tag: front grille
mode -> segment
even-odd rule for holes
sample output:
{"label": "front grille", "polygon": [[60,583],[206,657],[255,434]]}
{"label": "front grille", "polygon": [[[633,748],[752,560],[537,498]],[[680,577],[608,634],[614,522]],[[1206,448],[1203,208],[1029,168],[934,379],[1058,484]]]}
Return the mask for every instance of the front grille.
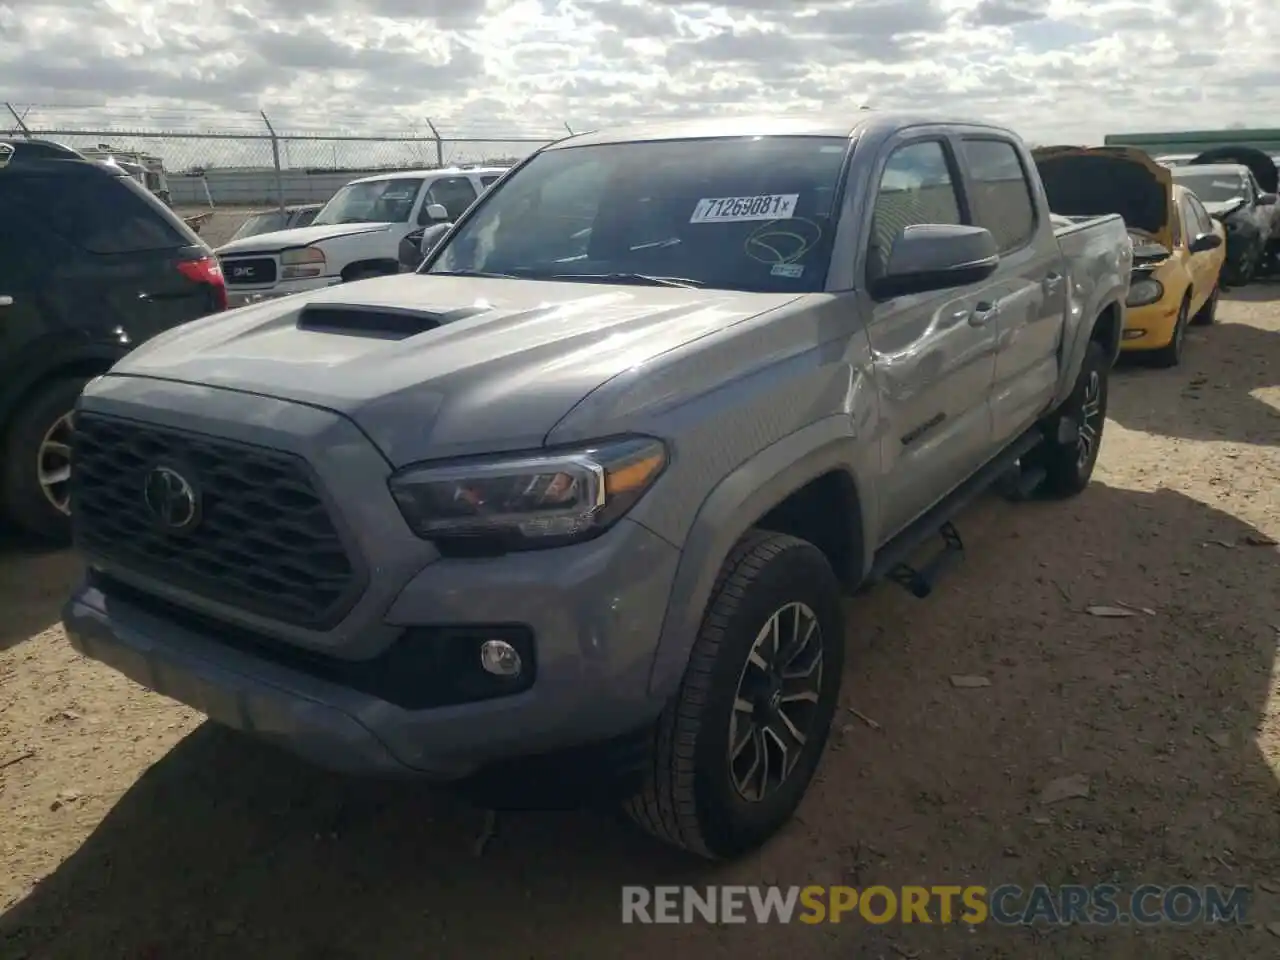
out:
{"label": "front grille", "polygon": [[220,261],[226,283],[233,285],[261,284],[275,282],[277,275],[276,262],[270,258],[252,258],[250,259],[224,259]]}
{"label": "front grille", "polygon": [[[314,485],[305,462],[291,454],[117,418],[82,412],[76,415],[72,446],[72,514],[77,543],[86,553],[198,595],[283,622],[315,628],[330,626],[350,608],[361,585],[357,571]],[[158,478],[176,484],[185,482],[199,511],[161,513],[164,488],[147,487]]]}

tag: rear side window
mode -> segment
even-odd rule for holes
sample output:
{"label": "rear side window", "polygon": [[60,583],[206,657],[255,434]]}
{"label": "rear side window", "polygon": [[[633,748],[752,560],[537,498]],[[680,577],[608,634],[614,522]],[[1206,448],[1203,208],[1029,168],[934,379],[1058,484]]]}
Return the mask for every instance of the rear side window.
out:
{"label": "rear side window", "polygon": [[173,229],[134,189],[141,190],[125,178],[98,176],[54,176],[34,175],[23,179],[18,206],[27,216],[39,219],[46,227],[77,246],[94,254],[122,254],[171,249],[186,245],[188,241]]}
{"label": "rear side window", "polygon": [[990,231],[996,240],[1001,253],[1013,251],[1027,244],[1034,234],[1036,218],[1032,191],[1017,150],[1012,143],[1002,139],[963,139],[963,151],[971,185],[970,201],[974,224]]}
{"label": "rear side window", "polygon": [[300,212],[297,217],[294,227],[303,227],[311,224],[319,211],[316,209],[308,209]]}

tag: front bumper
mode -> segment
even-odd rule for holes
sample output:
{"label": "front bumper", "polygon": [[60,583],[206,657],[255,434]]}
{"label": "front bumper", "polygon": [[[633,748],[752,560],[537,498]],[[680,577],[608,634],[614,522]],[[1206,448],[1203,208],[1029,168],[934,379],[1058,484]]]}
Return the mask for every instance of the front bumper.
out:
{"label": "front bumper", "polygon": [[[333,412],[244,393],[134,377],[106,377],[88,390],[79,403],[85,410],[291,453],[306,460],[363,570],[366,586],[338,623],[323,629],[292,626],[177,587],[160,573],[149,577],[86,550],[91,572],[64,608],[64,624],[75,648],[157,691],[201,710],[217,721],[276,743],[322,766],[349,772],[415,774],[455,780],[496,762],[598,743],[634,731],[655,719],[664,704],[649,697],[649,678],[680,551],[645,527],[625,519],[601,537],[579,545],[482,559],[447,559],[409,531],[386,487],[391,468],[353,423]],[[347,670],[388,656],[411,630],[475,634],[505,626],[518,627],[533,637],[536,676],[531,688],[503,696],[421,708],[347,680]]]}
{"label": "front bumper", "polygon": [[1167,297],[1156,303],[1138,307],[1131,307],[1126,310],[1125,323],[1122,334],[1121,349],[1124,352],[1160,349],[1168,345],[1172,340],[1177,321],[1180,303]]}
{"label": "front bumper", "polygon": [[318,277],[296,280],[285,280],[275,284],[247,286],[243,285],[228,285],[228,308],[234,308],[304,292],[325,288],[342,283],[341,277]]}

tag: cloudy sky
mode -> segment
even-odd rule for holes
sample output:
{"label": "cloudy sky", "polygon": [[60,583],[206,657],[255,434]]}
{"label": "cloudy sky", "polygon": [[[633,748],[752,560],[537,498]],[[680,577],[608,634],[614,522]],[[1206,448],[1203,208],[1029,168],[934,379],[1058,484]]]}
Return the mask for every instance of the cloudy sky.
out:
{"label": "cloudy sky", "polygon": [[1095,140],[1108,131],[1280,125],[1280,3],[1275,0],[721,0],[712,4],[668,0],[29,0],[0,0],[0,99],[19,105],[36,125],[111,120],[116,127],[238,128],[261,106],[281,129],[384,131],[416,129],[430,117],[445,135],[541,135],[643,117],[832,109],[918,107],[1006,121],[1033,141]]}

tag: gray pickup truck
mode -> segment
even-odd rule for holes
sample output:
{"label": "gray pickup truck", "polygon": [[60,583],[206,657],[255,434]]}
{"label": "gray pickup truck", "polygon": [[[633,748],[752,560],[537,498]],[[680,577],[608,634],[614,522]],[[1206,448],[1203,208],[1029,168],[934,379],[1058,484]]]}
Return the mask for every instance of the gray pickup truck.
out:
{"label": "gray pickup truck", "polygon": [[73,526],[88,572],[63,612],[75,648],[212,717],[333,769],[462,782],[563,759],[612,785],[636,821],[662,839],[707,857],[731,857],[762,843],[792,815],[817,767],[838,700],[845,655],[845,594],[882,579],[924,596],[963,544],[951,520],[965,502],[993,486],[1017,497],[1078,494],[1090,481],[1104,425],[1109,371],[1117,354],[1133,251],[1121,218],[1051,218],[1032,158],[1017,136],[999,127],[869,113],[847,120],[700,123],[575,136],[538,151],[455,222],[417,270],[247,307],[155,337],[86,388],[75,416]]}

